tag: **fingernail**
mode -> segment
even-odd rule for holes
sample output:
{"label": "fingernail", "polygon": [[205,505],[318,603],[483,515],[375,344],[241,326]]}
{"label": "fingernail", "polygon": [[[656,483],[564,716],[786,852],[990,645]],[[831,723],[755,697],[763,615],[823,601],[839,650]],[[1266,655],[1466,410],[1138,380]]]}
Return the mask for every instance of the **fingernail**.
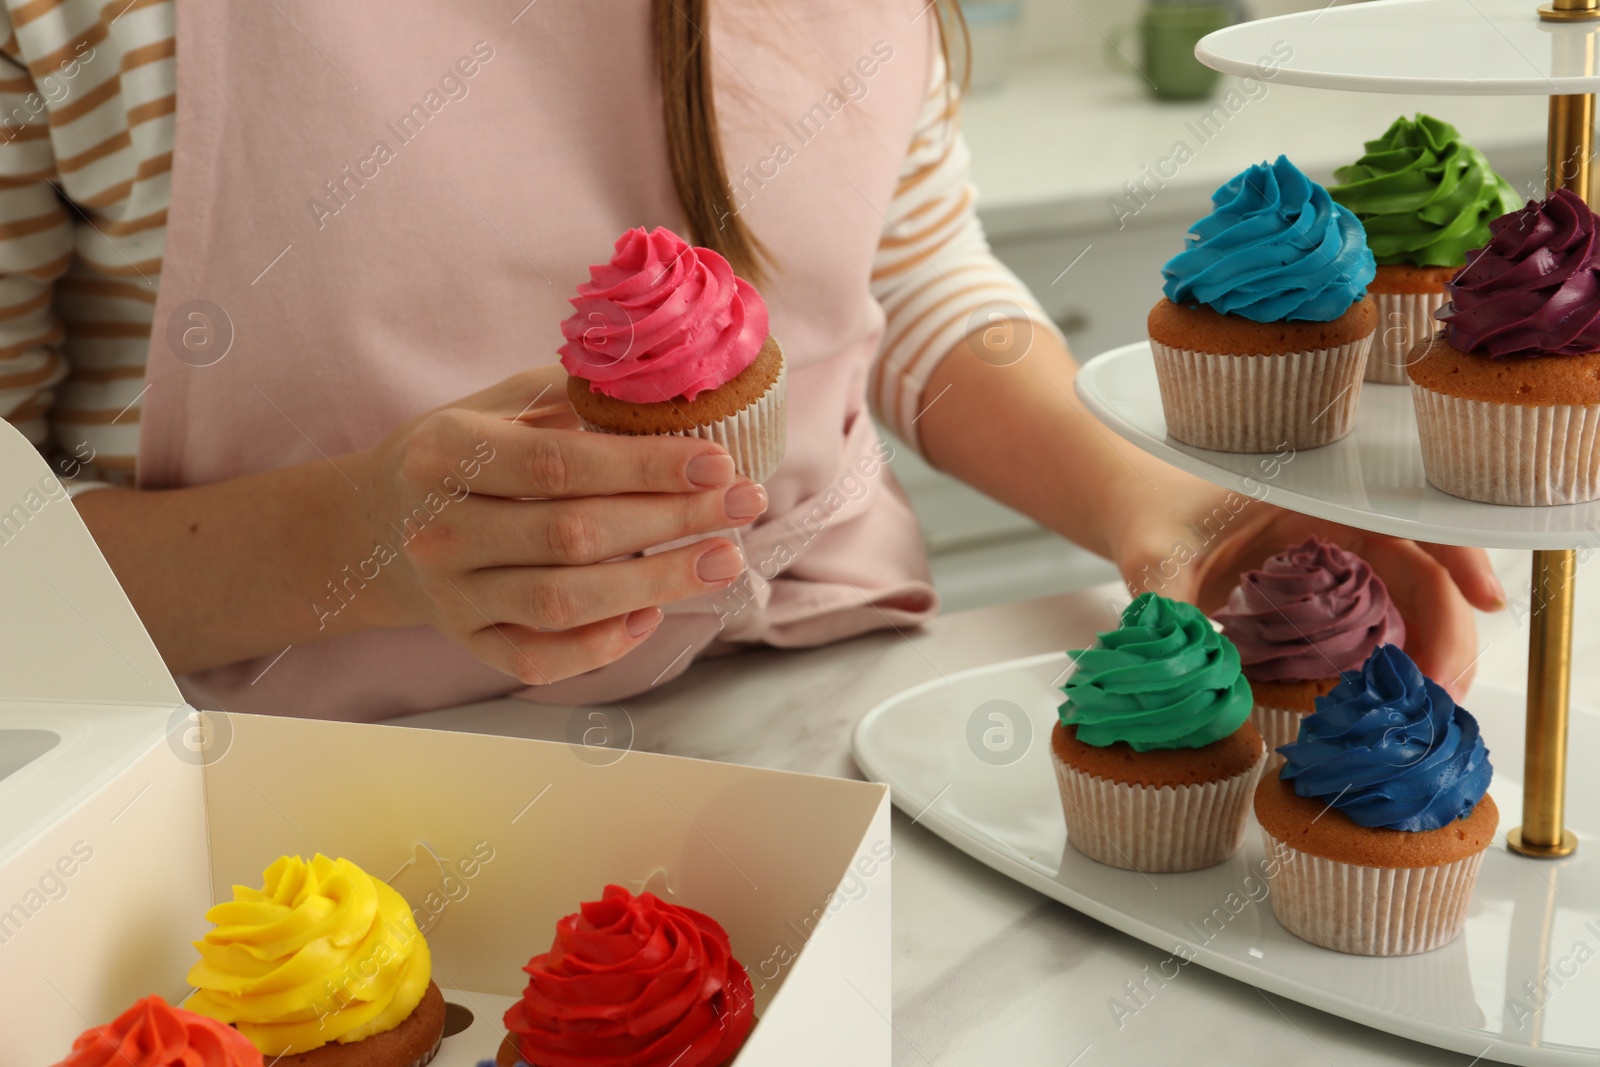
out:
{"label": "fingernail", "polygon": [[1491,573],[1491,591],[1496,605],[1496,609],[1503,608],[1507,602],[1507,593],[1502,583],[1496,574]]}
{"label": "fingernail", "polygon": [[734,545],[722,545],[703,554],[696,563],[696,571],[699,578],[706,582],[724,581],[735,578],[745,570],[745,562],[742,552]]}
{"label": "fingernail", "polygon": [[757,484],[750,483],[737,486],[728,490],[725,496],[724,506],[727,517],[733,520],[748,520],[761,514],[768,508],[768,497],[763,487]]}
{"label": "fingernail", "polygon": [[732,459],[728,455],[706,454],[695,457],[689,461],[686,470],[689,480],[698,486],[713,487],[729,484],[737,476]]}
{"label": "fingernail", "polygon": [[659,607],[652,606],[630,612],[625,619],[625,626],[631,637],[641,637],[653,631],[659,624],[663,617],[663,613]]}

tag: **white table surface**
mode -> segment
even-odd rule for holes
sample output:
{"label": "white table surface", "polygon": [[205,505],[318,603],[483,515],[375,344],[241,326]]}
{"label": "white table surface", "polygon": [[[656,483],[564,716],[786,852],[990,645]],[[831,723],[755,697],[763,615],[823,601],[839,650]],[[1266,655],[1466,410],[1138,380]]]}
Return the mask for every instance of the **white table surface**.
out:
{"label": "white table surface", "polygon": [[[894,1059],[895,1065],[1094,1064],[1202,1062],[1331,1064],[1469,1064],[1471,1058],[1390,1037],[1191,966],[1119,1029],[1107,1002],[1166,955],[1034,893],[956,851],[896,812],[894,826]],[[1125,599],[1114,585],[942,617],[920,631],[879,633],[819,650],[761,651],[700,664],[676,681],[626,704],[638,749],[797,771],[859,776],[849,754],[849,732],[858,718],[882,698],[947,672],[1013,657],[1072,647],[1108,625]],[[1498,550],[1491,554],[1514,601],[1510,610],[1480,618],[1479,679],[1497,684],[1522,685],[1528,632],[1517,598],[1529,576],[1529,554]],[[408,725],[563,739],[572,712],[505,699],[398,720]],[[1574,696],[1590,700],[1600,677],[1600,625],[1600,577],[1600,567],[1580,569]]]}

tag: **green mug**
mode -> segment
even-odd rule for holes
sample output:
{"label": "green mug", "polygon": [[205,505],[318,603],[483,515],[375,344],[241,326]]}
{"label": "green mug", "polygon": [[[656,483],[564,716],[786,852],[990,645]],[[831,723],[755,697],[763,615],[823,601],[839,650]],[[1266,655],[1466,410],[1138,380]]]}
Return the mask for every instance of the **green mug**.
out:
{"label": "green mug", "polygon": [[[1237,4],[1229,2],[1210,3],[1152,3],[1145,7],[1137,23],[1125,28],[1107,41],[1118,64],[1143,76],[1155,96],[1162,99],[1185,100],[1204,98],[1213,91],[1220,76],[1218,72],[1202,65],[1195,57],[1194,49],[1200,39],[1210,33],[1233,24],[1238,18]],[[1136,30],[1139,36],[1141,62],[1135,67],[1116,42]]]}

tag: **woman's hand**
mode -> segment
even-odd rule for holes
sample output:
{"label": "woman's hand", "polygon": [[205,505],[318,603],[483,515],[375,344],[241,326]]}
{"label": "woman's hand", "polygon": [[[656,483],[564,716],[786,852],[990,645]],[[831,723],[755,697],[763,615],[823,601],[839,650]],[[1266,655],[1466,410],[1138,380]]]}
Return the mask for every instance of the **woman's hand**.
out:
{"label": "woman's hand", "polygon": [[676,437],[636,437],[582,432],[565,398],[565,374],[557,367],[522,374],[405,424],[353,461],[362,490],[361,519],[372,542],[396,548],[375,584],[379,626],[431,625],[485,662],[530,685],[557,681],[617,660],[649,636],[663,618],[659,605],[725,588],[745,570],[745,560],[727,538],[709,537],[643,557],[635,553],[679,540],[746,525],[767,509],[766,491],[737,475],[725,451],[710,442]]}
{"label": "woman's hand", "polygon": [[1365,558],[1383,580],[1406,623],[1406,649],[1422,670],[1458,699],[1471,684],[1479,652],[1472,608],[1494,611],[1505,605],[1505,593],[1483,549],[1428,544],[1361,530],[1296,513],[1167,470],[1159,497],[1129,505],[1111,529],[1112,557],[1134,595],[1147,590],[1195,603],[1210,614],[1224,605],[1241,572],[1260,567],[1267,558],[1315,533]]}

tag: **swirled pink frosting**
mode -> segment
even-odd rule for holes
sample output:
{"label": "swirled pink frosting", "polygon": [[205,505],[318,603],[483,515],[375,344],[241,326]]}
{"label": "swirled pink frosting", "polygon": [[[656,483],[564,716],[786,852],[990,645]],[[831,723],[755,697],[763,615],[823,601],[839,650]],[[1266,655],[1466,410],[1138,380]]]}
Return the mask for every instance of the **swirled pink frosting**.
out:
{"label": "swirled pink frosting", "polygon": [[680,397],[689,400],[734,378],[754,361],[768,335],[768,313],[763,299],[750,284],[735,276],[726,259],[710,249],[692,246],[664,227],[649,232],[637,227],[619,237],[610,263],[590,267],[591,281],[581,284],[571,302],[576,311],[560,325],[567,342],[560,347],[561,362],[570,375],[590,381],[593,391],[629,403],[654,403]]}
{"label": "swirled pink frosting", "polygon": [[1449,283],[1450,302],[1439,309],[1436,317],[1445,324],[1445,340],[1459,350],[1480,352],[1493,358],[1539,355],[1579,355],[1600,351],[1600,246],[1595,213],[1574,194],[1563,188],[1541,202],[1530,201],[1525,208],[1504,215],[1489,223],[1490,241],[1484,248],[1467,253],[1467,264]]}
{"label": "swirled pink frosting", "polygon": [[1295,682],[1337,677],[1342,671],[1359,669],[1375,647],[1383,643],[1403,646],[1406,628],[1384,584],[1364,559],[1336,545],[1315,536],[1267,560],[1262,569],[1243,573],[1225,609],[1215,614],[1224,634],[1237,646],[1246,677],[1256,681]]}

